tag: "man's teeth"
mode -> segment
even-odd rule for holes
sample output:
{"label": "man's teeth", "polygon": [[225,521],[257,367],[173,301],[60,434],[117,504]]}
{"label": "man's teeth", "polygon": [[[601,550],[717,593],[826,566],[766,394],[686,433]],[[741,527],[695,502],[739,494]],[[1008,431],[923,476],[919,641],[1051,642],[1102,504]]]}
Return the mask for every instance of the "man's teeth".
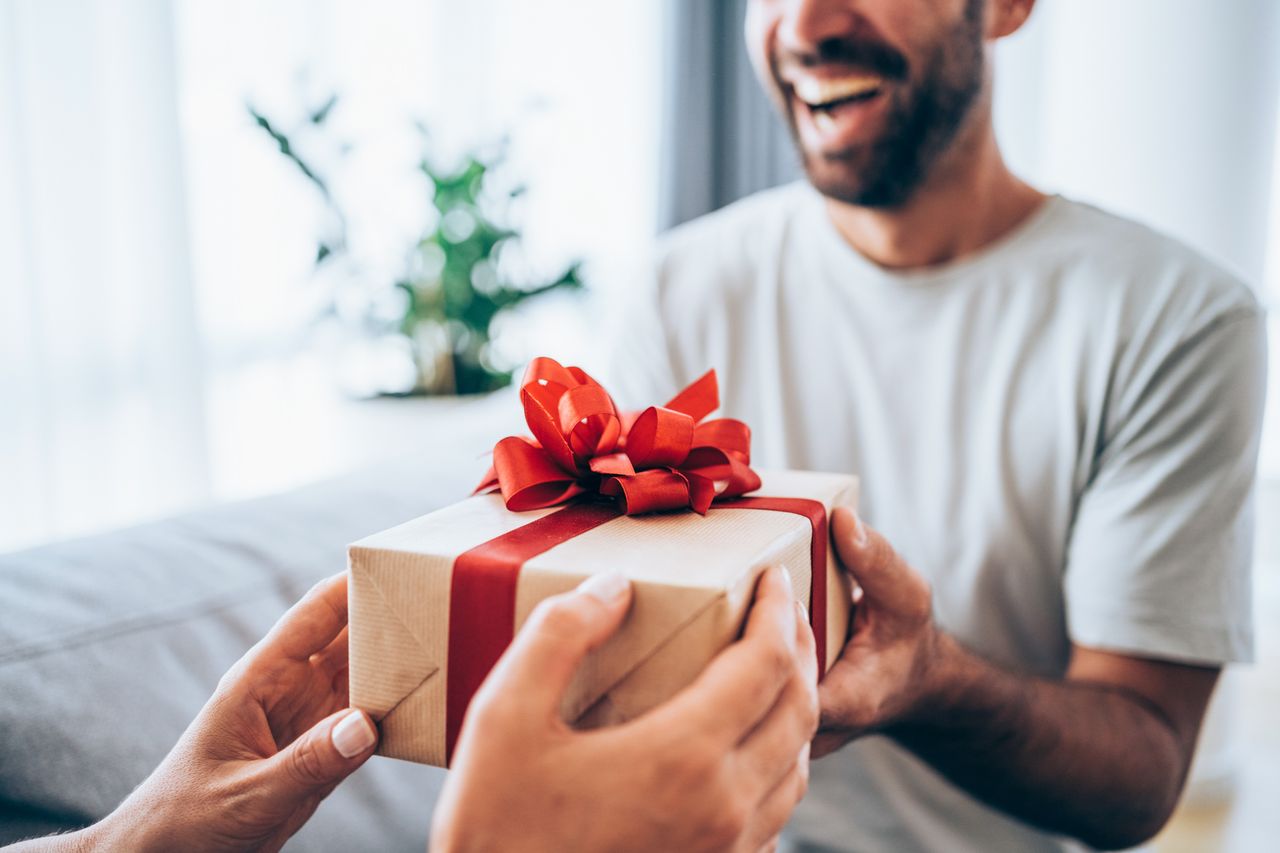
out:
{"label": "man's teeth", "polygon": [[811,107],[818,107],[873,92],[883,86],[883,79],[877,76],[859,76],[836,79],[801,78],[794,81],[793,86],[797,96]]}

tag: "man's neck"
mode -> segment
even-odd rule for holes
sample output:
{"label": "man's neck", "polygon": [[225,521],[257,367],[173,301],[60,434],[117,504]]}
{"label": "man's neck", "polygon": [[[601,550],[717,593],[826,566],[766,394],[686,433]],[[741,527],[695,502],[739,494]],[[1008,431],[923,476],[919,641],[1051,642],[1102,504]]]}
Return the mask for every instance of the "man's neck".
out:
{"label": "man's neck", "polygon": [[984,104],[952,147],[906,204],[892,209],[866,208],[827,199],[828,212],[839,233],[861,254],[884,268],[905,269],[932,266],[962,258],[1001,238],[1032,214],[1047,197],[1017,178],[1005,164],[996,143],[988,106]]}

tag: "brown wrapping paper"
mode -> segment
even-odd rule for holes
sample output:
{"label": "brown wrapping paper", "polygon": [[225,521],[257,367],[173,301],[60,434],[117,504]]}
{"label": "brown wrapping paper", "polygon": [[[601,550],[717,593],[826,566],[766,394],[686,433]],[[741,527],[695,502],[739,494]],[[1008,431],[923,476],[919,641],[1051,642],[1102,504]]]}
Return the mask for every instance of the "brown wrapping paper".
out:
{"label": "brown wrapping paper", "polygon": [[[691,512],[618,518],[527,560],[520,572],[516,598],[517,630],[541,599],[573,588],[590,574],[616,569],[633,580],[633,605],[620,631],[586,658],[561,705],[564,718],[586,728],[631,720],[691,683],[707,662],[739,635],[759,572],[778,563],[790,570],[798,600],[809,601],[811,524],[795,513],[713,507],[705,517]],[[350,704],[368,712],[381,728],[380,754],[444,767],[449,605],[453,561],[458,554],[560,508],[515,513],[507,511],[497,493],[477,496],[361,540],[349,547]],[[798,471],[761,472],[764,486],[751,496],[810,498],[829,508],[856,504],[857,480],[852,476]],[[850,588],[829,547],[827,571],[827,667],[838,657],[848,630]]]}

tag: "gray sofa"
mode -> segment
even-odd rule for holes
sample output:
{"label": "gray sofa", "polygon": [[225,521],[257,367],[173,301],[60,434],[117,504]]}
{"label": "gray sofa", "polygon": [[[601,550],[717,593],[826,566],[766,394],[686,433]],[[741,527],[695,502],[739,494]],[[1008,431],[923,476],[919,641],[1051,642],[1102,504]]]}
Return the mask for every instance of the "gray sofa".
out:
{"label": "gray sofa", "polygon": [[[128,530],[0,556],[0,844],[32,835],[82,826],[108,813],[161,759],[215,687],[220,676],[312,583],[345,567],[346,543],[453,501],[475,485],[477,464],[439,466],[424,456],[280,496],[211,508]],[[376,757],[333,793],[289,846],[296,850],[422,850],[443,773],[437,769]]]}

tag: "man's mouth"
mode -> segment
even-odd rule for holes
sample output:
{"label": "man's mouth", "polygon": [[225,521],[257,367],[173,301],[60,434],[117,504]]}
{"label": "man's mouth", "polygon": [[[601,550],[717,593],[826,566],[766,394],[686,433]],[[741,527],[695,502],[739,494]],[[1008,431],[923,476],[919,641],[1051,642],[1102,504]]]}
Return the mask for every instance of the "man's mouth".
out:
{"label": "man's mouth", "polygon": [[874,107],[888,88],[885,78],[878,75],[858,74],[834,78],[810,76],[797,76],[789,82],[795,97],[802,106],[797,112],[801,131],[810,143],[821,149],[835,148],[849,143],[861,133],[862,128],[876,111]]}
{"label": "man's mouth", "polygon": [[796,79],[792,84],[797,97],[814,110],[829,111],[841,105],[874,98],[884,86],[884,79],[878,76],[852,76],[838,79],[825,79],[808,77]]}

